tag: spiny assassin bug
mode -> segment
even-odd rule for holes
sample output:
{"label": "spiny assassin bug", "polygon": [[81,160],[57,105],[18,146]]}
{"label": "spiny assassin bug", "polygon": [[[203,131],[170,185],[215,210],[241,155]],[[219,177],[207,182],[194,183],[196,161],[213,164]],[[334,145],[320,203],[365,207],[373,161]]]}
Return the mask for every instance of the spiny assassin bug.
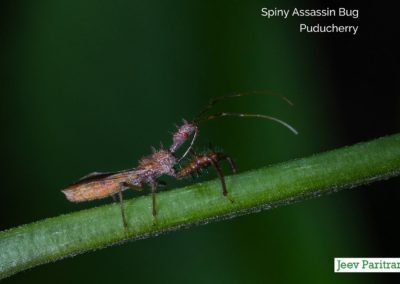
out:
{"label": "spiny assassin bug", "polygon": [[[239,117],[251,117],[271,120],[280,123],[295,134],[298,132],[291,126],[285,122],[277,118],[257,113],[247,113],[221,112],[207,115],[207,112],[213,108],[216,103],[228,99],[253,94],[254,93],[243,93],[211,99],[208,105],[191,121],[183,120],[183,124],[173,134],[172,144],[169,149],[165,149],[161,146],[159,150],[152,148],[153,153],[140,159],[136,168],[129,169],[115,172],[93,172],[83,177],[68,187],[62,190],[68,200],[72,202],[80,202],[118,196],[120,202],[121,214],[124,227],[126,231],[128,227],[124,210],[122,192],[129,188],[136,190],[142,190],[145,184],[149,185],[152,193],[152,208],[153,224],[156,224],[156,193],[157,187],[162,183],[157,179],[161,176],[166,175],[179,179],[181,179],[201,169],[213,166],[216,170],[222,185],[223,195],[228,197],[228,192],[226,188],[223,172],[219,166],[219,161],[226,160],[230,163],[233,173],[237,172],[233,159],[221,152],[216,152],[212,150],[201,154],[195,154],[193,159],[177,172],[176,168],[192,149],[199,134],[198,124],[202,122],[228,116]],[[176,153],[192,135],[191,142],[184,153],[180,158],[176,158]],[[279,97],[290,104],[292,103],[284,97]]]}

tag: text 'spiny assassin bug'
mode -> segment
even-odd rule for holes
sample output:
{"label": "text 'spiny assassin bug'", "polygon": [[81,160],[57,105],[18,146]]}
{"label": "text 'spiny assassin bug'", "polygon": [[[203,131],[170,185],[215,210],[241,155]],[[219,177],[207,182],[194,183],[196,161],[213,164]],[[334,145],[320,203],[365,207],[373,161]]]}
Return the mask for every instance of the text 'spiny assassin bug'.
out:
{"label": "text 'spiny assassin bug'", "polygon": [[[176,166],[191,152],[199,133],[198,123],[205,121],[227,116],[264,118],[263,119],[272,120],[281,124],[297,135],[296,130],[286,123],[274,117],[268,116],[261,114],[243,113],[223,112],[207,115],[206,114],[217,102],[231,98],[249,95],[248,93],[214,98],[209,103],[193,120],[189,122],[184,119],[182,124],[173,135],[173,142],[169,149],[160,148],[159,150],[152,148],[153,152],[151,155],[144,157],[140,160],[136,168],[129,169],[116,172],[94,172],[85,176],[62,191],[66,196],[69,201],[76,202],[88,201],[118,195],[120,204],[122,218],[125,229],[128,227],[123,207],[122,191],[130,188],[136,190],[142,190],[145,184],[150,185],[152,196],[152,206],[153,224],[155,224],[156,218],[156,190],[160,183],[157,179],[164,174],[175,178],[180,179],[197,172],[201,169],[213,166],[216,170],[221,182],[224,197],[228,194],[223,173],[219,165],[220,160],[228,160],[234,174],[236,169],[233,159],[221,152],[216,152],[212,150],[201,154],[195,154],[192,160],[178,171],[176,170]],[[193,136],[189,146],[181,157],[178,160],[175,155],[177,151],[192,136]],[[280,98],[291,104],[285,97]]]}

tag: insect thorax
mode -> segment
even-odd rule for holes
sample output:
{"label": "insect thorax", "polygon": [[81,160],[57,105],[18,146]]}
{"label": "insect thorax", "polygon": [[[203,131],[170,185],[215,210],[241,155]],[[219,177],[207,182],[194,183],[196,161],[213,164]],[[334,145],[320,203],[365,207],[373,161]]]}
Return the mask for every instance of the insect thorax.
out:
{"label": "insect thorax", "polygon": [[144,173],[145,179],[154,179],[162,175],[166,175],[175,176],[174,166],[176,163],[176,159],[170,151],[161,149],[161,150],[155,151],[152,155],[145,157],[140,160],[138,169],[146,172]]}

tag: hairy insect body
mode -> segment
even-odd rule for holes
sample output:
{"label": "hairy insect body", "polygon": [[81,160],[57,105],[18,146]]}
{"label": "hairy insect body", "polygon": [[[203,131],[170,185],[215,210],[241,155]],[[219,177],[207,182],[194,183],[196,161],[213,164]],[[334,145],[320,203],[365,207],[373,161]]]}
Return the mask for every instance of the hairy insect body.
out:
{"label": "hairy insect body", "polygon": [[149,156],[143,158],[139,161],[139,165],[136,171],[140,171],[140,179],[144,182],[148,183],[155,182],[156,179],[162,175],[169,175],[175,177],[175,172],[174,167],[176,163],[176,159],[170,151],[161,149],[163,150],[155,150],[153,154]]}

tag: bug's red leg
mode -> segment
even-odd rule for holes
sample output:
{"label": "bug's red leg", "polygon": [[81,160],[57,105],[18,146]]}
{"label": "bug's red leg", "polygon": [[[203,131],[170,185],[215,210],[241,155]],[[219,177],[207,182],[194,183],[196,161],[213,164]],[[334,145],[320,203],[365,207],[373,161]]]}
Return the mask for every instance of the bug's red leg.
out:
{"label": "bug's red leg", "polygon": [[[219,165],[218,160],[213,160],[215,159],[211,158],[209,160],[216,170],[217,173],[220,179],[223,191],[223,195],[226,197],[233,203],[234,201],[228,194],[228,192],[226,186],[225,178],[223,173],[222,170]],[[231,162],[230,163],[234,161],[229,157],[225,156],[220,158],[222,159],[226,159]],[[232,168],[235,173],[236,169],[237,168]]]}
{"label": "bug's red leg", "polygon": [[211,163],[214,167],[220,179],[223,191],[223,195],[226,196],[228,195],[228,192],[226,186],[224,175],[218,163],[218,161],[216,161],[210,158],[210,161]]}

